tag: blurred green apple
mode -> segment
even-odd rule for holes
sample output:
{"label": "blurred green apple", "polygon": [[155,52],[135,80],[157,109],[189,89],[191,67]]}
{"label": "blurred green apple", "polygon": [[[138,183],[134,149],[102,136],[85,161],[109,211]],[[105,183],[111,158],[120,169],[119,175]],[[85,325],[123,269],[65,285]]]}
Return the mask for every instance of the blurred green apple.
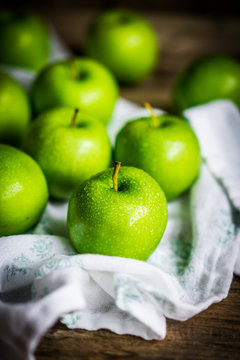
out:
{"label": "blurred green apple", "polygon": [[165,193],[168,200],[174,199],[188,189],[198,175],[201,159],[199,143],[191,127],[183,119],[169,115],[159,115],[157,116],[153,113],[152,117],[140,118],[129,122],[121,129],[116,138],[115,157],[121,161],[124,165],[137,167],[142,169],[149,173],[159,184]]}
{"label": "blurred green apple", "polygon": [[94,176],[86,181],[76,189],[71,198],[69,203],[67,224],[71,241],[79,253],[90,253],[131,258],[142,260],[146,260],[156,248],[161,239],[167,224],[167,204],[165,196],[159,185],[152,177],[142,170],[131,167],[123,167],[119,170],[120,163],[116,162],[115,169],[111,168]]}
{"label": "blurred green apple", "polygon": [[0,63],[17,67],[26,68],[32,70],[39,70],[46,63],[49,56],[50,49],[48,29],[44,21],[37,16],[30,14],[23,14],[12,12],[0,12]]}
{"label": "blurred green apple", "polygon": [[218,99],[228,99],[234,102],[240,108],[240,64],[229,57],[217,55],[213,55],[198,59],[198,60],[193,63],[177,77],[173,91],[173,107],[176,112],[180,114],[182,112],[187,108],[191,107]]}
{"label": "blurred green apple", "polygon": [[33,226],[40,218],[46,206],[48,198],[48,192],[46,180],[38,164],[29,156],[20,150],[4,144],[0,144],[0,229],[0,236],[4,236],[23,233]]}
{"label": "blurred green apple", "polygon": [[27,95],[22,87],[11,77],[4,72],[0,71],[0,142],[14,145],[19,146],[27,130],[30,120],[31,113],[30,106]]}
{"label": "blurred green apple", "polygon": [[98,60],[107,66],[113,73],[120,82],[129,83],[137,83],[142,81],[152,72],[156,65],[158,57],[158,41],[155,32],[149,23],[142,17],[138,14],[128,10],[121,10],[117,9],[108,11],[98,16],[91,25],[89,29],[86,47],[88,55]]}
{"label": "blurred green apple", "polygon": [[42,70],[33,85],[32,90],[32,101],[34,109],[37,113],[59,106],[68,106],[78,108],[93,115],[101,120],[105,124],[109,121],[118,97],[118,86],[113,76],[104,66],[93,60],[85,58],[75,58],[57,62],[48,66]]}
{"label": "blurred green apple", "polygon": [[50,195],[57,199],[68,199],[76,187],[85,180],[97,172],[104,170],[109,166],[111,159],[111,148],[109,139],[104,125],[97,119],[86,113],[69,108],[56,108],[41,114],[32,124],[29,132],[24,144],[24,149],[38,162],[44,173],[47,179]]}

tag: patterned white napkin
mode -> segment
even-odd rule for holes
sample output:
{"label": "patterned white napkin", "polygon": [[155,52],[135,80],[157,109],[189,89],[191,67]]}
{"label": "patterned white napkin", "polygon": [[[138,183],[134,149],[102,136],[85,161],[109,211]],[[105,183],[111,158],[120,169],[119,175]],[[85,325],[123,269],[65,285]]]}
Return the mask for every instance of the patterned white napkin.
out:
{"label": "patterned white napkin", "polygon": [[[187,110],[185,115],[198,136],[201,146],[203,158],[206,160],[210,170],[225,192],[229,200],[231,207],[233,220],[238,228],[240,225],[240,114],[239,109],[230,102],[224,101],[217,101],[201,106]],[[235,268],[235,274],[240,276],[240,248]]]}
{"label": "patterned white napkin", "polygon": [[[216,178],[221,184],[226,191],[234,208],[240,211],[240,126],[240,114],[238,109],[231,102],[225,101],[217,101],[209,104],[190,109],[185,112],[185,116],[189,119],[192,126],[198,136],[202,149],[202,156],[207,160],[209,167]],[[207,112],[208,116],[204,116]]]}
{"label": "patterned white napkin", "polygon": [[[42,335],[61,317],[61,321],[70,328],[81,328],[91,330],[106,328],[120,334],[126,333],[140,336],[146,339],[163,339],[166,334],[166,317],[179,320],[186,320],[227,296],[232,279],[234,267],[237,259],[240,239],[237,212],[238,187],[236,183],[225,182],[225,174],[238,179],[239,164],[229,162],[232,152],[239,154],[240,146],[234,135],[239,133],[240,117],[234,105],[228,102],[220,101],[189,110],[185,113],[199,137],[204,158],[200,177],[190,191],[179,199],[169,203],[169,219],[166,231],[159,246],[147,262],[121,258],[96,255],[77,255],[67,238],[66,221],[67,204],[50,203],[39,224],[28,235],[1,237],[0,243],[0,338],[2,342],[4,359],[34,359],[34,351]],[[118,130],[126,120],[141,115],[146,115],[146,111],[121,98],[117,105],[113,119],[108,129],[112,141]],[[209,143],[205,143],[206,128],[200,123],[201,119],[208,127],[207,131],[213,132],[211,144],[221,144],[225,149],[217,159],[224,164],[218,168],[227,169],[227,173],[216,172]],[[229,131],[230,127],[233,134],[229,138],[225,136]]]}

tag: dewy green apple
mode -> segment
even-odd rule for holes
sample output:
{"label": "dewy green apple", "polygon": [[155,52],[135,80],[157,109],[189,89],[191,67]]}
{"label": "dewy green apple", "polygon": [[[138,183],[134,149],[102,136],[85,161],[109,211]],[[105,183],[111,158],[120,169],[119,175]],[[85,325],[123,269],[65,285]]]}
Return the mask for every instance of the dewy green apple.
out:
{"label": "dewy green apple", "polygon": [[95,175],[80,185],[74,192],[69,202],[68,217],[67,221],[70,238],[74,246],[79,253],[89,253],[132,258],[142,260],[146,260],[156,248],[160,241],[164,232],[167,222],[167,204],[165,196],[162,190],[158,184],[152,177],[142,170],[131,167],[120,167],[120,163],[116,162],[114,169],[110,168],[105,171]]}
{"label": "dewy green apple", "polygon": [[228,99],[234,102],[240,108],[240,64],[234,60],[225,56],[213,55],[198,59],[198,60],[193,63],[177,77],[173,91],[173,107],[176,112],[181,113],[184,109],[218,99]]}
{"label": "dewy green apple", "polygon": [[23,14],[11,12],[0,12],[0,63],[7,65],[12,65],[12,66],[25,68],[33,70],[38,70],[45,65],[48,59],[50,50],[50,45],[48,28],[42,19],[34,15],[28,14]]}
{"label": "dewy green apple", "polygon": [[97,119],[91,115],[81,111],[77,111],[72,108],[64,108],[60,107],[43,113],[32,123],[28,135],[25,140],[24,149],[38,162],[44,173],[48,181],[49,191],[51,196],[58,199],[68,199],[72,193],[76,186],[97,172],[104,170],[109,166],[111,159],[111,145],[104,125]]}
{"label": "dewy green apple", "polygon": [[168,200],[174,199],[188,189],[198,175],[201,159],[199,143],[191,127],[183,120],[177,117],[165,114],[156,116],[151,108],[151,116],[134,120],[127,123],[117,135],[115,149],[115,155],[124,165],[137,167],[142,169],[149,173],[160,185],[165,193]]}
{"label": "dewy green apple", "polygon": [[118,86],[112,74],[101,64],[93,60],[85,58],[75,58],[57,62],[46,67],[38,76],[32,87],[31,95],[34,111],[37,113],[56,107],[63,106],[76,107],[100,119],[105,124],[109,123],[118,95]]}
{"label": "dewy green apple", "polygon": [[113,73],[120,82],[129,83],[138,83],[145,79],[153,70],[156,65],[158,58],[158,41],[154,31],[150,24],[142,17],[137,13],[127,10],[121,10],[117,9],[105,12],[95,19],[89,29],[87,40],[87,53],[92,57],[98,60],[107,66]]}
{"label": "dewy green apple", "polygon": [[1,71],[0,72],[0,142],[9,144],[19,146],[23,138],[26,133],[30,120],[31,113],[29,101],[27,95],[24,90],[13,78]]}
{"label": "dewy green apple", "polygon": [[30,156],[19,150],[8,145],[0,144],[0,229],[0,236],[4,236],[18,234],[26,232],[30,228],[39,220],[47,204],[48,196],[47,182],[39,166]]}

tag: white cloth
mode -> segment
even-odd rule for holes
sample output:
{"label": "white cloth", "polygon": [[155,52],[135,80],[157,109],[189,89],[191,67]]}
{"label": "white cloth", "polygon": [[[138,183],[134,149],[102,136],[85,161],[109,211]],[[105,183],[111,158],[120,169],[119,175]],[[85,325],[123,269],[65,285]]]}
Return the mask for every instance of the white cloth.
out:
{"label": "white cloth", "polygon": [[[240,141],[240,115],[239,110],[231,103],[227,101],[218,101],[204,106],[200,106],[196,108],[190,109],[185,112],[185,116],[190,119],[190,123],[197,134],[202,148],[202,156],[208,160],[209,166],[212,172],[226,190],[234,208],[240,210],[240,155],[239,151]],[[208,117],[204,116],[207,111]]]}
{"label": "white cloth", "polygon": [[[240,238],[239,231],[239,147],[240,115],[232,103],[219,101],[188,110],[185,114],[198,135],[204,159],[199,179],[187,194],[175,201],[169,202],[169,218],[167,228],[161,243],[147,262],[121,258],[96,255],[76,255],[67,237],[66,222],[67,204],[49,203],[45,213],[37,226],[28,234],[0,238],[0,335],[1,359],[22,360],[34,360],[33,353],[42,335],[61,317],[61,321],[70,328],[81,328],[91,330],[106,328],[120,334],[126,333],[140,336],[146,339],[163,339],[166,334],[166,317],[178,320],[186,320],[227,296],[238,256]],[[118,130],[128,119],[142,115],[146,115],[146,111],[123,99],[120,99],[108,129],[112,143]],[[23,82],[28,89],[33,76]],[[239,261],[235,272],[240,273]],[[21,73],[17,73],[18,79],[22,80]]]}

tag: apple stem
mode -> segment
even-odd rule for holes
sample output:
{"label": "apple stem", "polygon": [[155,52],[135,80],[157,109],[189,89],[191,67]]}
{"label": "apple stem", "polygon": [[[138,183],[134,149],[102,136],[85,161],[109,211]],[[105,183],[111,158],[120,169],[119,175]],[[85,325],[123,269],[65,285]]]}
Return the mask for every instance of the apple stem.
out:
{"label": "apple stem", "polygon": [[113,187],[115,191],[118,191],[118,187],[117,180],[118,174],[121,164],[121,162],[117,161],[115,161],[115,164],[113,173],[112,177],[113,181]]}
{"label": "apple stem", "polygon": [[159,123],[157,116],[154,111],[152,107],[148,102],[144,102],[144,105],[147,110],[149,110],[150,113],[152,117],[152,122],[154,127],[158,127]]}
{"label": "apple stem", "polygon": [[70,59],[70,63],[71,73],[73,78],[77,78],[78,76],[78,70],[77,63],[75,58],[71,58],[73,59]]}
{"label": "apple stem", "polygon": [[76,127],[76,123],[77,117],[79,110],[77,107],[74,111],[74,114],[72,119],[71,124],[72,127]]}

